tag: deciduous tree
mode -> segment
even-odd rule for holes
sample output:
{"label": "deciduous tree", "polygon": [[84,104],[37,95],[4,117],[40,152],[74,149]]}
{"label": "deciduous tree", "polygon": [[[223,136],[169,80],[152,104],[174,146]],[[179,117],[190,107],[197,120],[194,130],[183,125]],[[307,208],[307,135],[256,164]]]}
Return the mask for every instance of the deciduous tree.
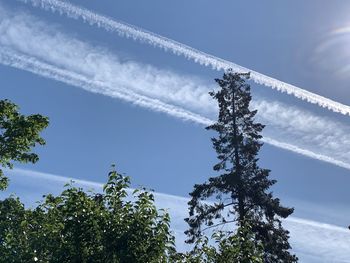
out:
{"label": "deciduous tree", "polygon": [[248,223],[246,223],[237,229],[234,234],[229,234],[225,231],[214,231],[211,241],[205,234],[196,240],[194,248],[189,252],[183,254],[179,253],[177,255],[178,258],[176,262],[197,263],[225,263],[229,262],[246,263],[264,263],[264,252],[261,242],[257,242],[251,227]]}
{"label": "deciduous tree", "polygon": [[[45,140],[40,136],[40,132],[48,126],[48,118],[38,114],[26,116],[19,113],[19,109],[18,106],[8,100],[0,100],[0,166],[9,168],[13,168],[13,162],[22,162],[26,163],[29,162],[33,163],[37,162],[39,158],[38,155],[32,152],[32,148],[38,144],[43,145],[45,144]],[[0,169],[0,190],[6,189],[8,185],[8,179],[4,174],[2,169]]]}
{"label": "deciduous tree", "polygon": [[109,173],[108,182],[104,187],[103,194],[89,193],[70,184],[59,196],[47,195],[42,203],[33,210],[25,208],[18,198],[11,197],[0,202],[0,262],[12,263],[17,262],[35,262],[66,263],[76,262],[135,263],[142,263],[147,262],[154,263],[169,262],[169,258],[175,253],[174,238],[170,232],[170,219],[168,213],[159,210],[155,207],[153,194],[143,189],[129,193],[129,178],[123,176],[113,170]]}

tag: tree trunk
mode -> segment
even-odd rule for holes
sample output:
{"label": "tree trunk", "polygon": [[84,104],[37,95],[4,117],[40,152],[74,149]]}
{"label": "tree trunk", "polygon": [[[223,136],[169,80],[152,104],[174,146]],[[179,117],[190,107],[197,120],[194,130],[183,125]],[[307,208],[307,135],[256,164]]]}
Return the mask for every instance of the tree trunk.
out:
{"label": "tree trunk", "polygon": [[234,160],[236,172],[236,176],[238,177],[238,205],[239,221],[239,225],[243,227],[245,216],[245,212],[243,196],[242,191],[242,178],[240,166],[240,161],[238,147],[238,135],[236,119],[235,102],[235,94],[234,87],[230,87],[232,88],[232,106],[233,126],[233,131],[234,149]]}

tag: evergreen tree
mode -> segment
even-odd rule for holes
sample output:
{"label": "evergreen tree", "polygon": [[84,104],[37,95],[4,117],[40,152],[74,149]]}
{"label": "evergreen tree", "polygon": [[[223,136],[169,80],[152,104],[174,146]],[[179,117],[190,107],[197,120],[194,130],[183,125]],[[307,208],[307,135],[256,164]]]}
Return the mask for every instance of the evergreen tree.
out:
{"label": "evergreen tree", "polygon": [[[205,230],[223,225],[228,227],[227,223],[236,223],[239,228],[244,226],[245,222],[249,222],[255,237],[256,242],[262,244],[264,251],[265,262],[280,263],[297,262],[297,257],[290,254],[289,232],[282,227],[280,219],[288,217],[293,212],[292,208],[283,207],[278,198],[274,198],[269,189],[277,181],[269,179],[269,170],[260,168],[258,164],[258,153],[262,145],[260,140],[264,125],[255,122],[254,118],[257,112],[249,109],[251,98],[249,85],[245,82],[245,78],[249,78],[249,74],[234,73],[230,70],[223,75],[223,79],[215,79],[221,88],[217,91],[210,92],[211,96],[218,101],[219,111],[218,121],[206,128],[218,133],[218,137],[212,138],[213,146],[217,153],[218,162],[212,169],[222,173],[218,176],[209,178],[207,182],[195,185],[193,190],[190,194],[192,198],[189,204],[189,216],[186,220],[190,228],[186,232],[189,237],[187,243],[193,243],[202,235]],[[216,203],[211,203],[215,197]],[[205,200],[210,202],[201,202]]]}

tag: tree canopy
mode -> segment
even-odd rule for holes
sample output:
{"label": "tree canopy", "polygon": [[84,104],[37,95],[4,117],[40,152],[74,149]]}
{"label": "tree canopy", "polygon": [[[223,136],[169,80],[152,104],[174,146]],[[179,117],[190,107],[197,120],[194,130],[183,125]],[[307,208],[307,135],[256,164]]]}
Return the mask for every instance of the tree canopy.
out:
{"label": "tree canopy", "polygon": [[70,262],[109,262],[113,263],[146,262],[168,262],[169,257],[174,253],[174,238],[170,232],[170,220],[168,212],[158,210],[154,204],[154,197],[152,193],[143,189],[135,190],[129,194],[130,179],[122,176],[113,169],[109,174],[107,183],[104,185],[102,194],[92,192],[88,193],[69,184],[59,196],[47,195],[41,204],[34,209],[26,209],[18,198],[10,197],[0,202],[0,248],[1,262],[55,262],[59,263]]}
{"label": "tree canopy", "polygon": [[[31,149],[37,145],[45,145],[45,140],[40,136],[40,132],[48,126],[48,118],[38,114],[26,116],[21,114],[17,105],[7,100],[0,100],[0,166],[9,168],[13,168],[13,162],[22,162],[26,163],[29,162],[34,163],[38,161],[39,157]],[[8,179],[4,174],[2,169],[0,169],[0,190],[6,189],[8,185]]]}

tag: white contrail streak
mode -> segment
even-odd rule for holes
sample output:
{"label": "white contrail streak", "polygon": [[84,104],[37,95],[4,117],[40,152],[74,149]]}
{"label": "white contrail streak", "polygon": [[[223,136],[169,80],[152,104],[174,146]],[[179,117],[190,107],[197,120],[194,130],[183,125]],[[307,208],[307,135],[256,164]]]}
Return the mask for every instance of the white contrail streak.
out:
{"label": "white contrail streak", "polygon": [[141,28],[103,16],[89,10],[69,3],[64,1],[56,0],[17,0],[26,3],[30,2],[33,6],[37,6],[46,10],[57,11],[61,14],[65,14],[69,17],[85,21],[92,25],[96,25],[108,31],[117,32],[119,35],[129,37],[161,48],[165,50],[170,50],[177,55],[181,55],[202,65],[209,66],[218,70],[222,69],[226,70],[230,68],[237,72],[250,72],[252,81],[264,85],[285,93],[293,95],[298,98],[338,113],[346,115],[350,115],[350,106],[338,102],[276,79],[236,64],[214,56],[203,52],[183,44],[170,39],[145,30]]}
{"label": "white contrail streak", "polygon": [[156,111],[165,113],[167,114],[184,120],[206,125],[208,125],[213,122],[209,119],[176,106],[161,102],[161,101],[137,94],[125,88],[118,87],[118,90],[96,80],[90,80],[83,75],[71,72],[40,61],[34,58],[0,47],[0,63],[4,65],[31,72],[31,73],[62,82],[66,84],[81,88],[90,92],[97,93],[116,98]]}
{"label": "white contrail streak", "polygon": [[350,170],[350,164],[333,158],[325,155],[315,153],[315,152],[305,149],[299,147],[288,143],[278,141],[271,138],[265,136],[262,140],[263,141],[267,143],[276,147],[288,150],[302,155],[310,158],[315,159],[336,165]]}
{"label": "white contrail streak", "polygon": [[[125,88],[115,87],[111,87],[107,84],[96,80],[91,80],[85,76],[65,70],[38,60],[38,59],[4,48],[0,48],[0,63],[4,65],[31,72],[32,73],[77,87],[82,88],[90,92],[97,93],[112,97],[121,99],[152,110],[162,112],[180,119],[194,122],[206,126],[211,124],[215,121],[177,106],[171,105],[133,92]],[[263,141],[273,146],[297,153],[311,158],[330,163],[350,170],[350,164],[338,160],[327,156],[323,155],[286,143],[278,141],[264,136]]]}

